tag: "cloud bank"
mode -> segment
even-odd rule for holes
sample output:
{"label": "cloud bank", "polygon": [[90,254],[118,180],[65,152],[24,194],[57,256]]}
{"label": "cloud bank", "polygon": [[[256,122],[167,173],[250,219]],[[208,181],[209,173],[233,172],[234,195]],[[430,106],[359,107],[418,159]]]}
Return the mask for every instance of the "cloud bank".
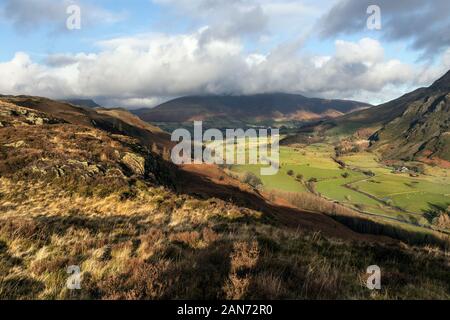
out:
{"label": "cloud bank", "polygon": [[[19,52],[7,61],[0,62],[0,94],[25,94],[47,96],[53,98],[93,98],[107,106],[150,107],[174,97],[198,94],[248,94],[274,92],[298,93],[313,97],[352,99],[377,103],[392,99],[419,86],[428,85],[450,68],[448,0],[437,0],[430,4],[421,0],[377,1],[382,10],[383,27],[380,31],[385,39],[404,41],[440,63],[434,64],[421,62],[409,63],[387,57],[381,41],[366,36],[358,40],[341,40],[345,34],[356,34],[365,28],[368,0],[321,1],[315,5],[313,1],[279,0],[197,0],[153,0],[153,2],[192,22],[186,31],[177,34],[149,33],[110,38],[96,43],[97,50],[91,52],[81,51],[70,54],[62,53],[49,55],[39,60],[32,59],[27,52]],[[4,0],[2,15],[19,30],[28,32],[49,25],[58,26],[69,0]],[[264,37],[278,37],[277,32],[295,25],[303,26],[308,23],[300,21],[302,17],[317,18],[317,32],[330,43],[334,38],[334,52],[327,54],[311,54],[302,49],[306,37],[295,35],[272,42],[262,49],[259,45],[264,42]],[[87,20],[113,21],[116,17],[107,10],[93,6],[89,0],[79,2],[93,10],[83,10],[88,15]],[[328,8],[329,12],[320,18],[320,13]]]}
{"label": "cloud bank", "polygon": [[194,33],[182,35],[146,34],[133,37],[116,38],[98,43],[101,49],[98,53],[61,54],[50,56],[42,63],[35,62],[25,53],[18,53],[9,61],[0,63],[0,91],[4,94],[33,94],[56,98],[71,97],[93,97],[114,105],[123,105],[131,107],[152,106],[168,98],[194,94],[249,94],[265,92],[295,92],[313,96],[357,99],[393,86],[409,84],[415,86],[411,79],[419,79],[425,83],[450,66],[450,50],[444,55],[440,69],[430,68],[420,74],[413,66],[391,59],[386,59],[383,48],[378,41],[368,38],[353,42],[339,40],[335,42],[335,54],[328,56],[306,55],[282,45],[265,55],[246,52],[241,42],[235,39],[213,39],[204,44],[202,40],[207,29],[202,29]]}

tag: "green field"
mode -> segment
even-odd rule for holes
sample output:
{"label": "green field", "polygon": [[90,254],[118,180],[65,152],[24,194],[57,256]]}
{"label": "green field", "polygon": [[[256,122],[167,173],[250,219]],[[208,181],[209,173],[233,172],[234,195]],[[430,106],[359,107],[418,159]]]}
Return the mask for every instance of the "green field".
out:
{"label": "green field", "polygon": [[445,208],[450,204],[450,197],[445,192],[450,190],[450,185],[430,181],[422,179],[416,179],[408,177],[389,174],[385,174],[376,177],[370,180],[356,183],[355,185],[359,186],[362,191],[372,194],[380,199],[391,200],[395,206],[398,206],[412,212],[421,213],[431,210],[433,205]]}
{"label": "green field", "polygon": [[[261,178],[265,190],[276,190],[292,192],[310,192],[306,185],[312,178],[315,182],[314,187],[315,191],[323,197],[364,212],[384,217],[390,217],[398,220],[416,224],[428,225],[429,221],[424,218],[424,214],[437,208],[447,208],[450,204],[450,180],[448,176],[449,170],[427,167],[425,173],[417,177],[412,177],[408,174],[401,174],[393,173],[393,169],[385,166],[379,162],[376,154],[365,152],[354,154],[340,158],[348,167],[344,169],[333,160],[334,150],[332,145],[323,144],[315,144],[302,148],[280,147],[280,170],[278,174],[273,176],[260,176],[260,165],[241,165],[233,166],[231,170],[241,175],[247,172],[252,172]],[[302,182],[296,179],[297,175],[302,175]],[[368,171],[372,172],[374,177],[363,173]],[[293,175],[289,175],[287,171],[293,171]]]}

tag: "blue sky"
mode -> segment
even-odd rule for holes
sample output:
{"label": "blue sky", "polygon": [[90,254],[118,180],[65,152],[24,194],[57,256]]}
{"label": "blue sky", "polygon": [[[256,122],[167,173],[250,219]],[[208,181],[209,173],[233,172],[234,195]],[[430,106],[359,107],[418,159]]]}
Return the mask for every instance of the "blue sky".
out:
{"label": "blue sky", "polygon": [[[439,13],[450,8],[449,0],[437,0],[433,6],[427,5],[427,1],[411,0],[398,0],[394,6],[389,0],[377,0],[381,11],[382,30],[369,30],[366,26],[367,6],[373,2],[362,0],[167,0],[73,0],[0,0],[0,73],[9,76],[0,81],[0,93],[45,95],[54,98],[78,97],[93,98],[111,106],[139,107],[152,106],[170,98],[192,94],[245,94],[280,91],[330,98],[356,99],[376,103],[386,101],[422,85],[427,85],[450,68],[449,35],[450,17]],[[73,4],[81,8],[81,30],[66,30],[65,25],[68,15],[64,9]]]}

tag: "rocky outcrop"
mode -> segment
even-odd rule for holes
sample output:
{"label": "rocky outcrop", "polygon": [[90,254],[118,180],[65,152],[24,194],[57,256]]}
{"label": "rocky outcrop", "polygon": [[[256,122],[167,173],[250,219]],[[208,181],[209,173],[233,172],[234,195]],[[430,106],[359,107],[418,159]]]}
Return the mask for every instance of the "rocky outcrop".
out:
{"label": "rocky outcrop", "polygon": [[0,100],[0,116],[2,119],[0,126],[1,127],[32,125],[41,126],[45,124],[50,124],[63,123],[64,121],[60,119],[55,119],[44,113],[33,110],[28,108],[15,105],[11,103]]}
{"label": "rocky outcrop", "polygon": [[135,175],[144,176],[145,174],[145,162],[146,164],[145,158],[133,153],[127,153],[122,157],[122,161],[124,165],[132,171]]}

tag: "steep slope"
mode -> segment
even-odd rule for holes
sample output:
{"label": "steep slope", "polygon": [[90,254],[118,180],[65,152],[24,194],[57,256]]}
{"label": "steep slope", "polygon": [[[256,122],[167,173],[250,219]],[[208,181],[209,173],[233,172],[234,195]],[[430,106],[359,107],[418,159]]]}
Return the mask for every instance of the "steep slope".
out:
{"label": "steep slope", "polygon": [[[413,95],[414,99],[401,106],[398,111],[402,111],[401,115],[392,120],[386,124],[371,138],[374,149],[380,150],[386,159],[418,160],[450,166],[450,72],[449,72],[437,81],[429,88],[420,90]],[[393,101],[390,105],[395,106],[401,105]]]}
{"label": "steep slope", "polygon": [[344,133],[351,133],[361,128],[371,128],[375,130],[380,129],[386,124],[403,115],[409,105],[428,96],[443,94],[450,91],[449,88],[449,72],[428,88],[419,88],[396,99],[386,103],[366,109],[357,111],[329,121],[328,120],[325,124],[330,127],[334,127],[333,132]]}
{"label": "steep slope", "polygon": [[422,96],[427,92],[427,88],[420,88],[399,98],[381,105],[362,110],[357,111],[353,113],[345,115],[335,120],[330,121],[330,124],[343,128],[343,132],[347,126],[351,129],[368,128],[366,127],[377,128],[401,115],[406,109],[408,105]]}
{"label": "steep slope", "polygon": [[231,121],[244,121],[252,123],[267,120],[282,119],[307,120],[321,118],[326,118],[350,112],[360,108],[366,108],[370,105],[361,102],[338,100],[329,100],[312,98],[308,98],[301,95],[285,94],[264,94],[244,96],[196,96],[179,98],[165,103],[152,109],[143,109],[135,111],[138,116],[145,121],[152,122],[185,122],[197,120],[223,119]]}

